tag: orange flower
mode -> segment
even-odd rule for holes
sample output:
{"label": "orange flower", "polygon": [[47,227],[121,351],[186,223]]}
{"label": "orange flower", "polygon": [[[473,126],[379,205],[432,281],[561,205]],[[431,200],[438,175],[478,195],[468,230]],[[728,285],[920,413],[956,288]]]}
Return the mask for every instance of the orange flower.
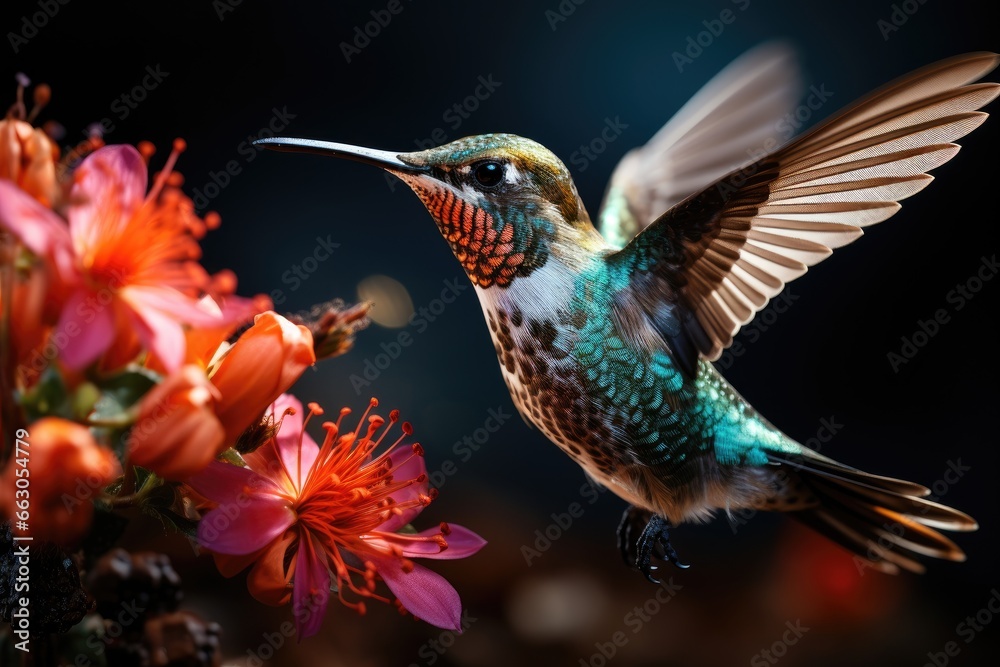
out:
{"label": "orange flower", "polygon": [[[98,445],[86,427],[57,417],[47,417],[36,422],[27,429],[28,435],[22,439],[28,445],[18,447],[0,478],[0,514],[14,521],[13,528],[16,535],[28,535],[35,539],[67,544],[72,543],[88,529],[93,513],[92,499],[119,473],[118,461],[111,451]],[[23,515],[27,528],[20,526]]]}
{"label": "orange flower", "polygon": [[306,327],[295,325],[276,313],[270,311],[257,315],[254,324],[231,346],[224,346],[220,358],[212,363],[186,365],[148,393],[140,402],[138,419],[132,430],[129,441],[131,461],[169,480],[182,480],[200,471],[226,448],[233,445],[244,430],[259,420],[267,407],[295,382],[308,366],[315,362],[312,335]]}
{"label": "orange flower", "polygon": [[138,418],[130,434],[128,444],[131,462],[151,470],[167,480],[182,480],[204,468],[223,448],[225,431],[213,412],[221,394],[206,377],[202,368],[188,364],[150,391],[140,402]]}
{"label": "orange flower", "polygon": [[56,202],[58,190],[56,175],[55,159],[58,154],[58,149],[43,131],[22,120],[10,119],[0,120],[0,178],[11,180],[20,188],[45,206],[51,208]]}
{"label": "orange flower", "polygon": [[215,412],[225,429],[227,443],[232,443],[248,427],[259,419],[268,406],[293,384],[304,371],[316,361],[312,334],[306,326],[296,325],[271,310],[256,316],[254,324],[228,350],[210,373],[211,381],[222,395]]}
{"label": "orange flower", "polygon": [[[55,345],[46,346],[47,336],[58,313],[52,314],[49,296],[53,287],[53,277],[48,267],[43,263],[23,252],[15,245],[0,250],[5,255],[1,261],[12,261],[14,266],[10,294],[11,299],[10,310],[13,326],[8,327],[8,340],[11,350],[11,356],[16,365],[15,375],[16,387],[23,390],[31,387],[56,353]],[[0,313],[7,313],[4,304],[0,300]],[[6,253],[15,254],[12,260]]]}

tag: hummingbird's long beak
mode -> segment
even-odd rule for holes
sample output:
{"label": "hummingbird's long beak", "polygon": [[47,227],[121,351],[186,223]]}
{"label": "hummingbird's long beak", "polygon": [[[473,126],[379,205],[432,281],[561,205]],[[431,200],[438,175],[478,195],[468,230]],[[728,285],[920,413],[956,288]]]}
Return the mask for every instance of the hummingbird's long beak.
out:
{"label": "hummingbird's long beak", "polygon": [[377,166],[390,171],[413,173],[425,173],[429,171],[429,167],[421,165],[410,164],[400,159],[401,154],[392,152],[312,139],[281,137],[269,137],[254,140],[252,144],[273,150],[287,152],[299,152],[319,154],[343,158]]}

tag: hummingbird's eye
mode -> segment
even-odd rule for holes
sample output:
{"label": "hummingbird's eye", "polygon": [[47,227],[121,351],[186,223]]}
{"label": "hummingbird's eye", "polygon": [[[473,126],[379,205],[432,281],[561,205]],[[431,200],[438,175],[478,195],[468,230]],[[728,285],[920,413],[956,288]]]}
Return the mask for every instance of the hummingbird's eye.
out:
{"label": "hummingbird's eye", "polygon": [[501,163],[494,161],[485,161],[475,166],[473,172],[474,177],[477,183],[482,187],[491,188],[499,184],[504,179],[504,169]]}

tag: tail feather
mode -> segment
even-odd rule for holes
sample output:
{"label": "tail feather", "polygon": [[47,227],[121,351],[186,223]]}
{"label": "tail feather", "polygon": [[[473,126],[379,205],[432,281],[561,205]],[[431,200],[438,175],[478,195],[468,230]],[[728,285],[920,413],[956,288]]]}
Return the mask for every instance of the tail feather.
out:
{"label": "tail feather", "polygon": [[909,496],[923,497],[930,494],[930,489],[922,485],[912,482],[873,474],[845,465],[814,452],[810,452],[808,458],[796,459],[771,457],[785,465],[799,469],[809,469],[832,479],[841,479],[845,481],[852,481]]}
{"label": "tail feather", "polygon": [[931,557],[954,561],[965,561],[965,554],[956,544],[936,530],[969,531],[978,529],[976,521],[969,515],[923,497],[930,494],[926,487],[902,480],[874,475],[843,465],[808,451],[800,457],[773,457],[772,461],[778,464],[813,492],[814,502],[807,506],[788,509],[790,515],[856,554],[872,568],[889,573],[897,573],[900,568],[919,573],[925,570],[917,557]]}
{"label": "tail feather", "polygon": [[927,499],[909,496],[859,483],[850,483],[823,477],[816,477],[809,481],[811,488],[818,493],[837,494],[853,498],[841,501],[847,504],[852,502],[884,508],[914,518],[925,525],[944,530],[959,531],[975,530],[977,526],[975,520],[963,513],[941,504]]}
{"label": "tail feather", "polygon": [[844,523],[823,509],[818,508],[813,510],[788,513],[792,516],[853,553],[870,567],[888,574],[898,574],[900,567],[921,575],[925,570],[924,566],[917,561],[903,554],[900,550],[879,546],[877,539],[865,535],[854,528]]}
{"label": "tail feather", "polygon": [[[905,515],[884,508],[856,503],[852,504],[849,495],[837,499],[838,505],[830,504],[827,508],[833,515],[850,518],[865,525],[874,526],[874,531],[879,535],[892,540],[912,551],[926,556],[956,561],[961,561],[965,559],[964,553],[955,543],[940,533]],[[899,532],[894,533],[887,530],[886,525]]]}

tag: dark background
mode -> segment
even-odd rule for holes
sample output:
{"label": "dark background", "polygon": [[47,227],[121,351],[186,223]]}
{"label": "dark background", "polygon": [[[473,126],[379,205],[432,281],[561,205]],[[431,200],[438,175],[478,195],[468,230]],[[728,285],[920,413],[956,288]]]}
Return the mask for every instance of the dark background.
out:
{"label": "dark background", "polygon": [[[475,622],[458,639],[374,604],[363,619],[332,601],[322,635],[300,643],[285,641],[268,664],[403,665],[605,664],[599,651],[621,630],[628,641],[609,662],[619,665],[771,665],[759,652],[781,641],[787,622],[810,628],[795,644],[775,650],[782,665],[922,665],[953,640],[961,651],[948,664],[981,665],[997,659],[1000,619],[970,637],[956,626],[985,607],[1000,582],[996,571],[997,363],[994,322],[1000,287],[995,279],[958,312],[945,296],[997,251],[996,178],[997,120],[966,137],[960,155],[933,173],[938,181],[905,203],[900,213],[793,284],[794,301],[725,372],[730,381],[771,421],[801,441],[815,436],[824,417],[844,425],[823,453],[867,470],[939,486],[944,502],[976,515],[982,530],[955,538],[970,556],[965,564],[930,563],[926,576],[859,574],[850,556],[781,516],[755,516],[732,528],[725,518],[675,531],[674,543],[692,569],[665,573],[683,587],[668,604],[652,603],[638,633],[632,612],[657,591],[623,566],[614,546],[614,529],[624,504],[607,494],[588,504],[581,470],[515,415],[465,462],[452,446],[484,425],[490,408],[514,415],[476,299],[468,288],[413,340],[371,385],[357,392],[350,382],[400,331],[372,324],[350,354],[309,371],[294,390],[303,399],[361,408],[372,394],[413,422],[432,471],[451,458],[457,467],[420,524],[446,519],[471,526],[491,543],[473,559],[431,564],[454,582]],[[698,3],[587,0],[552,28],[546,10],[558,11],[560,3],[409,3],[348,64],[340,47],[386,3],[113,3],[66,3],[15,54],[10,39],[40,7],[34,2],[4,3],[2,57],[12,99],[15,70],[53,85],[53,101],[41,116],[66,126],[65,146],[80,140],[88,124],[111,118],[108,143],[154,141],[164,155],[175,135],[189,142],[179,166],[193,195],[235,159],[241,171],[208,204],[224,221],[204,242],[206,267],[235,269],[244,294],[283,290],[282,311],[295,311],[336,296],[355,301],[358,282],[377,273],[403,283],[416,307],[432,305],[447,280],[464,276],[416,198],[372,168],[317,157],[255,153],[242,144],[269,124],[276,108],[291,114],[285,133],[405,151],[440,127],[448,139],[485,132],[511,132],[537,139],[566,160],[613,118],[629,125],[584,172],[571,165],[583,198],[593,214],[619,156],[649,138],[693,93],[736,55],[768,39],[787,38],[801,53],[805,84],[823,85],[834,95],[810,123],[908,70],[964,51],[1000,49],[990,8],[977,1],[910,0],[908,20],[885,40],[877,24],[893,14],[892,2],[813,3],[716,0]],[[264,607],[248,596],[242,576],[224,581],[177,536],[163,536],[150,522],[127,538],[132,546],[170,550],[187,582],[187,606],[222,624],[227,664],[243,664],[290,613]],[[915,358],[894,373],[886,357],[940,307],[952,318]],[[729,7],[737,18],[681,73],[670,57]],[[575,501],[585,510],[529,567],[520,551]],[[318,235],[341,245],[295,291],[283,275],[315,250]],[[442,115],[476,90],[480,75],[501,83],[456,130]],[[147,65],[169,73],[126,115],[118,98],[142,82]],[[970,468],[953,485],[942,482],[951,461]]]}

